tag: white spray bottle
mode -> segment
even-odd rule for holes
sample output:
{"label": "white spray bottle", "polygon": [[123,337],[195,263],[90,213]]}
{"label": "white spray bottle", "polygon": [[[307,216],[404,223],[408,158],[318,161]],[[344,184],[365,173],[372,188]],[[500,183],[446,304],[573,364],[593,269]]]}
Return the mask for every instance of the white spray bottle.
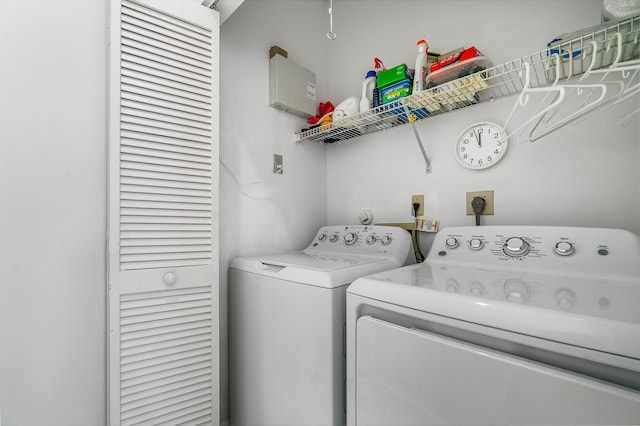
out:
{"label": "white spray bottle", "polygon": [[[382,72],[386,70],[386,69],[381,59],[377,58],[374,58],[374,69],[376,73],[376,76]],[[377,77],[376,79],[376,84],[374,88],[373,95],[373,106],[374,108],[379,106],[380,105],[380,101],[379,90],[377,86]]]}
{"label": "white spray bottle", "polygon": [[428,45],[425,40],[420,40],[417,42],[418,52],[416,58],[412,93],[417,93],[422,91],[425,89],[425,85],[427,70],[427,59]]}

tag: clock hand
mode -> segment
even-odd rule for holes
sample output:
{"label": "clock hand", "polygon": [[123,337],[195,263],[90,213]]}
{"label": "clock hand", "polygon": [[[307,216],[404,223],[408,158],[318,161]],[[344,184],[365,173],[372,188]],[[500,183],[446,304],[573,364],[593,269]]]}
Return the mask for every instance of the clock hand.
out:
{"label": "clock hand", "polygon": [[479,147],[482,147],[481,138],[482,133],[482,129],[481,128],[478,132],[477,137],[477,139]]}

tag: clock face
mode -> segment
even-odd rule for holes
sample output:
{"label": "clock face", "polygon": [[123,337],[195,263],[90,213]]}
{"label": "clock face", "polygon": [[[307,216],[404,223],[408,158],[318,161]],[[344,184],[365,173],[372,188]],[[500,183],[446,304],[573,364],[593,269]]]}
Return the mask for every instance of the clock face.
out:
{"label": "clock face", "polygon": [[504,155],[507,149],[508,144],[507,140],[503,138],[503,128],[498,124],[491,122],[481,122],[470,126],[460,134],[457,141],[455,151],[458,162],[465,167],[475,170],[488,168],[497,163]]}

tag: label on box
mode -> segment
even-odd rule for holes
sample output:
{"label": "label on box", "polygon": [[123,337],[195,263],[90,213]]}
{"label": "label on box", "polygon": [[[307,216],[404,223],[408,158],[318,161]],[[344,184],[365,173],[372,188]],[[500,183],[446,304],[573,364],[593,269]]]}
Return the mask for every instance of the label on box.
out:
{"label": "label on box", "polygon": [[405,97],[411,94],[411,82],[407,79],[400,82],[384,88],[380,90],[381,99],[383,104]]}
{"label": "label on box", "polygon": [[415,229],[419,231],[426,232],[437,232],[439,223],[438,220],[420,216],[415,218]]}

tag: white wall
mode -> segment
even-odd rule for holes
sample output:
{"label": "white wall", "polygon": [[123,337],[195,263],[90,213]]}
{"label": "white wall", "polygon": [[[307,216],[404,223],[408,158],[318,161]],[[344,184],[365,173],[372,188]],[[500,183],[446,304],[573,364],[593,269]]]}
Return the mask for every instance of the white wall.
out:
{"label": "white wall", "polygon": [[[615,119],[631,111],[637,98],[617,110],[604,128],[608,112],[600,113],[577,125],[570,125],[533,144],[512,142],[505,158],[493,168],[482,171],[469,171],[458,165],[453,155],[455,140],[463,129],[474,122],[488,120],[504,124],[516,99],[512,97],[431,118],[418,124],[418,130],[432,160],[433,173],[425,174],[423,160],[410,127],[404,126],[327,147],[328,220],[330,224],[354,222],[362,209],[372,209],[377,222],[410,221],[410,195],[425,194],[426,215],[440,219],[441,226],[474,225],[473,217],[465,215],[465,195],[466,191],[495,190],[495,216],[483,216],[483,224],[534,224],[615,227],[640,233],[640,176],[638,158],[640,131],[637,118],[624,126],[615,123]],[[523,0],[513,1],[492,0],[478,1],[467,0],[395,1],[346,1],[335,4],[335,25],[339,36],[329,49],[329,62],[332,66],[330,95],[338,100],[359,94],[362,79],[377,55],[389,67],[404,63],[413,66],[417,40],[425,37],[434,51],[448,51],[460,46],[475,45],[497,65],[543,49],[554,36],[600,23],[601,1],[568,0],[558,1]],[[372,31],[370,23],[379,22],[381,14],[391,15],[402,9],[412,11],[402,15],[402,25],[385,31]],[[522,120],[527,116],[521,113],[513,119]]]}
{"label": "white wall", "polygon": [[[480,120],[505,121],[515,100],[515,96],[421,121],[418,129],[432,159],[433,174],[424,174],[424,162],[408,125],[327,147],[306,141],[296,145],[292,135],[306,125],[303,120],[268,107],[268,48],[276,44],[289,51],[289,58],[317,73],[320,101],[330,100],[336,105],[348,96],[360,96],[361,82],[376,56],[382,58],[387,66],[414,62],[417,39],[426,38],[434,51],[446,51],[462,46],[475,45],[497,64],[543,49],[553,36],[600,23],[601,0],[419,0],[334,0],[334,23],[337,40],[328,41],[328,0],[247,0],[222,27],[221,62],[221,224],[221,304],[226,299],[226,268],[234,256],[303,248],[321,224],[355,223],[362,209],[372,209],[377,222],[410,220],[410,195],[425,193],[427,215],[440,219],[443,226],[474,224],[473,218],[465,216],[465,191],[494,189],[496,215],[483,217],[484,224],[536,224],[622,227],[640,234],[640,133],[637,119],[624,127],[611,124],[605,130],[603,113],[579,125],[567,127],[534,144],[512,144],[504,161],[488,171],[472,172],[461,168],[453,157],[453,143],[465,126]],[[226,306],[221,306],[222,419],[228,418],[226,386]],[[284,154],[285,176],[271,176],[272,153]]]}
{"label": "white wall", "polygon": [[[600,2],[595,0],[532,1],[406,1],[334,0],[334,29],[339,38],[331,42],[324,37],[329,27],[325,0],[248,0],[222,25],[221,56],[221,287],[221,355],[222,419],[227,418],[226,333],[226,268],[233,257],[252,253],[303,248],[321,224],[355,222],[361,209],[372,208],[378,221],[407,221],[410,194],[425,193],[428,214],[440,218],[444,225],[472,223],[463,213],[465,190],[496,189],[496,216],[486,217],[486,223],[548,223],[622,227],[640,233],[640,161],[638,121],[605,130],[599,120],[569,127],[534,145],[512,145],[503,163],[485,172],[465,172],[453,160],[453,140],[464,126],[480,119],[505,120],[514,98],[429,119],[418,126],[433,161],[434,173],[426,176],[419,151],[407,126],[327,147],[308,142],[295,145],[292,134],[305,125],[304,120],[268,107],[268,48],[275,43],[289,51],[289,58],[317,73],[320,100],[336,102],[359,93],[360,83],[375,56],[382,57],[387,65],[413,61],[416,40],[426,37],[434,49],[444,50],[473,43],[498,63],[542,48],[553,35],[599,22]],[[105,365],[106,79],[107,3],[75,0],[33,3],[16,0],[0,1],[0,225],[0,258],[4,273],[0,291],[0,405],[2,425],[97,425],[105,423]],[[270,176],[273,153],[284,154],[285,175]]]}
{"label": "white wall", "polygon": [[[221,71],[220,200],[221,276],[220,280],[221,350],[221,419],[228,419],[227,328],[227,268],[232,258],[250,254],[302,249],[308,244],[317,229],[327,222],[326,156],[324,146],[310,144],[294,144],[294,133],[307,125],[305,120],[269,106],[269,48],[275,44],[288,51],[289,59],[316,73],[319,100],[326,98],[328,83],[326,79],[326,23],[327,11],[323,1],[280,1],[248,0],[221,26]],[[272,154],[283,154],[284,174],[273,176],[272,171]]]}
{"label": "white wall", "polygon": [[1,0],[0,5],[0,233],[0,255],[2,270],[0,289],[0,405],[2,426],[87,426],[105,424],[105,326],[106,120],[106,30],[107,2],[88,2],[80,0],[35,3],[18,0]]}

